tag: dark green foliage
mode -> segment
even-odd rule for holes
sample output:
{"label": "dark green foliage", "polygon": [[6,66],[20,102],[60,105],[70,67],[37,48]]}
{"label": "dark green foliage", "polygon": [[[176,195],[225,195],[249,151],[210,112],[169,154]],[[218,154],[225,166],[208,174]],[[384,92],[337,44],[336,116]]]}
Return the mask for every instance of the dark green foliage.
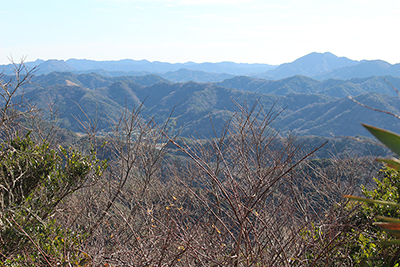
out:
{"label": "dark green foliage", "polygon": [[[380,221],[379,216],[398,218],[400,214],[399,208],[379,204],[369,203],[363,203],[360,208],[359,212],[354,216],[354,220],[356,220],[358,225],[358,229],[353,229],[352,232],[357,235],[350,254],[355,263],[361,266],[391,266],[400,261],[400,248],[396,245],[386,245],[380,241],[391,238],[389,234],[371,223]],[[370,189],[363,187],[363,195],[369,199],[373,200],[386,201],[400,203],[400,176],[398,172],[389,167],[385,167],[378,172],[381,179],[374,178],[376,184],[376,188]]]}
{"label": "dark green foliage", "polygon": [[[382,180],[375,179],[378,188],[371,190],[367,190],[364,186],[363,193],[367,198],[351,196],[346,196],[347,198],[363,202],[359,214],[361,225],[365,228],[359,233],[358,242],[353,248],[351,255],[356,262],[365,266],[398,266],[400,259],[400,239],[389,239],[388,233],[396,237],[400,237],[400,221],[398,218],[400,211],[400,174],[399,176],[400,167],[399,160],[395,158],[377,159],[387,165],[380,173],[383,177]],[[390,149],[398,156],[400,156],[400,148],[399,150],[400,137],[398,134],[376,127],[363,124],[364,127],[381,142]],[[370,225],[370,221],[374,221],[375,228]],[[383,222],[377,222],[377,220],[383,220]]]}
{"label": "dark green foliage", "polygon": [[56,156],[54,151],[50,151],[46,153],[47,148],[45,144],[36,147],[27,134],[22,140],[19,136],[15,139],[1,145],[1,153],[2,159],[0,163],[0,177],[2,201],[2,208],[6,209],[16,205],[20,205],[38,185],[42,181],[48,176],[53,169],[54,161]]}
{"label": "dark green foliage", "polygon": [[[400,203],[400,174],[395,170],[389,167],[385,167],[379,171],[379,175],[383,178],[381,179],[374,179],[376,183],[376,188],[369,190],[363,187],[363,192],[364,196],[371,199],[387,201],[398,203]],[[399,217],[400,213],[400,209],[395,207],[386,206],[374,204],[374,205],[368,204],[364,206],[364,211],[371,216],[372,215],[376,215],[392,217]]]}
{"label": "dark green foliage", "polygon": [[[91,155],[83,156],[80,152],[60,147],[59,152],[49,148],[48,143],[35,144],[27,133],[24,137],[18,136],[12,140],[2,144],[0,154],[0,189],[1,195],[0,218],[0,263],[5,263],[4,260],[9,259],[25,262],[27,254],[31,255],[31,262],[42,262],[61,257],[67,250],[74,255],[78,255],[74,247],[83,239],[81,233],[73,233],[67,229],[62,229],[51,217],[56,207],[64,198],[88,183],[93,183],[101,175],[106,166],[106,161],[100,162],[93,151]],[[61,243],[57,243],[59,238]]]}

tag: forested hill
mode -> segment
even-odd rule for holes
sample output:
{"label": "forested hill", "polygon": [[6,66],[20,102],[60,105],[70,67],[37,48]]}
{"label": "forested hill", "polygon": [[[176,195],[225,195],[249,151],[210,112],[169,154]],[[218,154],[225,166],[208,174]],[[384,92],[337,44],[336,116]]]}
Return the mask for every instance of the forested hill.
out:
{"label": "forested hill", "polygon": [[390,95],[396,95],[395,91],[392,87],[400,88],[400,78],[389,76],[372,76],[365,78],[353,78],[348,80],[330,79],[324,81],[320,81],[304,76],[297,75],[279,80],[268,80],[243,76],[237,76],[214,84],[227,88],[231,88],[243,91],[259,92],[259,93],[279,95],[286,95],[290,93],[319,94],[336,97],[354,96],[365,93],[373,92]]}
{"label": "forested hill", "polygon": [[283,133],[293,131],[301,135],[340,136],[369,135],[358,123],[362,122],[398,132],[398,121],[390,116],[372,111],[358,105],[344,96],[351,95],[358,101],[372,107],[386,110],[399,114],[400,100],[388,94],[393,94],[385,79],[397,87],[400,79],[392,77],[373,77],[362,79],[317,81],[306,77],[296,76],[276,81],[271,81],[242,77],[236,77],[217,84],[192,82],[172,83],[156,75],[138,76],[106,77],[96,74],[51,73],[47,75],[39,75],[35,77],[32,84],[25,88],[25,97],[44,110],[48,109],[48,104],[53,103],[58,108],[62,125],[75,131],[82,131],[75,118],[85,119],[82,109],[92,119],[96,114],[102,114],[100,129],[108,129],[111,121],[117,119],[125,107],[131,109],[139,106],[144,102],[142,115],[154,117],[157,122],[164,122],[170,115],[178,128],[182,126],[182,135],[187,136],[195,134],[208,135],[212,133],[211,118],[218,132],[223,124],[239,106],[245,103],[250,108],[257,100],[267,113],[271,108],[281,114],[275,119],[274,128]]}

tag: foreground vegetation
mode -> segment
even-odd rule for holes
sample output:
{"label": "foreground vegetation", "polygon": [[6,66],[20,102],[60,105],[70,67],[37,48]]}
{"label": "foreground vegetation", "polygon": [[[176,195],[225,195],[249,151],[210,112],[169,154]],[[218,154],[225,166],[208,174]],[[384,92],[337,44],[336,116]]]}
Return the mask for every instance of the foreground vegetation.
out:
{"label": "foreground vegetation", "polygon": [[377,199],[399,201],[399,174],[391,168],[382,169],[383,179],[376,189],[371,187],[371,179],[378,169],[372,158],[345,156],[317,160],[311,157],[318,147],[307,150],[297,142],[295,136],[281,136],[270,126],[278,114],[272,110],[267,111],[257,104],[251,106],[236,104],[237,111],[226,124],[224,130],[207,140],[195,138],[191,140],[178,139],[179,133],[168,120],[162,125],[158,125],[151,119],[141,117],[141,106],[131,110],[125,110],[106,136],[96,137],[97,121],[89,119],[81,123],[87,134],[80,141],[73,144],[63,139],[62,129],[40,117],[41,113],[24,101],[13,102],[12,97],[16,90],[29,80],[33,73],[24,70],[23,65],[15,65],[17,83],[1,83],[5,104],[1,111],[0,194],[0,265],[5,266],[356,266],[393,266],[400,257],[398,247],[379,243],[387,235],[370,224],[378,213],[396,217],[398,209],[387,209],[351,202],[342,196],[360,194]]}

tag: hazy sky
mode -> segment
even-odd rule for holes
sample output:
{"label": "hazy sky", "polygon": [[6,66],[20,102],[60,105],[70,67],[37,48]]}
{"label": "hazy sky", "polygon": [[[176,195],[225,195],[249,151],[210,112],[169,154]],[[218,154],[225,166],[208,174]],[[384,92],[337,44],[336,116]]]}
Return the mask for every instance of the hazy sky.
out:
{"label": "hazy sky", "polygon": [[331,52],[338,56],[345,56],[353,60],[369,59],[380,59],[393,63],[400,63],[400,0],[273,0],[84,0],[0,0],[0,64],[8,63],[8,58],[11,54],[16,60],[25,55],[30,62],[39,59],[57,59],[82,58],[98,60],[145,59],[152,61],[181,62],[214,62],[227,61],[257,63],[279,64],[292,61],[311,52]]}

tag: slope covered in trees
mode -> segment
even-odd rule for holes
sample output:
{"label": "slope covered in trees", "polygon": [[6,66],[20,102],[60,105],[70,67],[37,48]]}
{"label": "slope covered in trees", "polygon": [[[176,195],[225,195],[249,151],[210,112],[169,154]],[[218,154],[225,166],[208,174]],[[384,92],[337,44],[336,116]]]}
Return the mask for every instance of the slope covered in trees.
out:
{"label": "slope covered in trees", "polygon": [[237,76],[220,82],[216,82],[215,84],[223,87],[232,88],[243,91],[249,91],[262,93],[266,94],[283,95],[290,93],[317,94],[322,94],[334,97],[356,96],[365,93],[373,92],[390,95],[396,95],[396,93],[391,86],[400,87],[400,78],[389,76],[372,76],[365,78],[354,78],[347,80],[331,79],[323,81],[319,81],[305,76],[295,76],[276,81],[272,80],[266,80],[258,78],[252,78],[244,76]]}
{"label": "slope covered in trees", "polygon": [[223,123],[238,109],[236,103],[246,103],[250,105],[256,101],[267,110],[273,106],[280,111],[274,126],[281,132],[293,131],[301,135],[340,136],[369,135],[364,129],[359,126],[359,122],[369,123],[391,130],[397,130],[396,122],[389,116],[378,117],[372,110],[366,110],[344,96],[352,95],[359,102],[381,109],[397,112],[399,107],[398,98],[391,97],[393,90],[387,81],[396,86],[400,83],[399,78],[389,77],[375,77],[346,80],[329,80],[322,82],[301,76],[296,76],[276,81],[272,81],[243,77],[235,77],[216,84],[191,82],[181,83],[171,83],[157,76],[136,76],[106,77],[95,74],[53,73],[46,75],[40,75],[31,80],[35,83],[25,87],[25,98],[30,100],[45,111],[49,103],[53,103],[57,108],[64,127],[77,131],[83,130],[76,119],[85,120],[86,118],[82,111],[92,119],[101,114],[99,127],[103,130],[111,129],[109,120],[116,120],[124,108],[138,107],[143,103],[143,115],[153,117],[159,124],[171,115],[178,128],[182,126],[182,135],[189,136],[197,133],[207,136],[213,132],[212,127],[205,127],[212,118],[216,131],[221,132]]}

